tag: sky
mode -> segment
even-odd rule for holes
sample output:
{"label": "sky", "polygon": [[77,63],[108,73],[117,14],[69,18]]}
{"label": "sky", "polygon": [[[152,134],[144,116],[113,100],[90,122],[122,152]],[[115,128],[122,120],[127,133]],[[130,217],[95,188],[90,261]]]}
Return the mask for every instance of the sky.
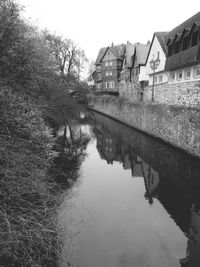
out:
{"label": "sky", "polygon": [[64,37],[71,39],[85,51],[87,56],[90,61],[96,59],[98,52],[101,47],[109,46],[112,42],[116,44],[126,43],[128,41],[132,43],[138,42],[145,43],[149,40],[151,41],[154,31],[168,31],[174,28],[195,14],[200,11],[200,0],[194,0],[187,1],[181,0],[170,0],[166,1],[158,0],[124,0],[120,1],[114,0],[30,0],[18,0],[18,2],[24,6],[23,16],[42,29],[46,28],[51,32],[60,34]]}

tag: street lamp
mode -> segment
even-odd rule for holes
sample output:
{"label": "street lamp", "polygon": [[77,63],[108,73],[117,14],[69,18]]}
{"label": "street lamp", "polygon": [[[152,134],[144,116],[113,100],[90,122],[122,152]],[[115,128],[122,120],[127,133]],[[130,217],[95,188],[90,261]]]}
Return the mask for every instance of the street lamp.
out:
{"label": "street lamp", "polygon": [[155,60],[153,59],[149,62],[150,66],[153,71],[153,78],[152,91],[152,95],[151,99],[153,103],[154,101],[154,91],[155,77],[155,71],[159,65],[160,63],[159,55]]}

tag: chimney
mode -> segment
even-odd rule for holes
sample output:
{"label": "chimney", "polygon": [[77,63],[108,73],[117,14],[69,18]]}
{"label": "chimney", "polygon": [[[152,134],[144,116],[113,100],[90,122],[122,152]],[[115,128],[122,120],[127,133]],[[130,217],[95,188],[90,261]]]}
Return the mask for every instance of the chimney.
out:
{"label": "chimney", "polygon": [[114,42],[112,42],[111,46],[113,47],[114,46]]}
{"label": "chimney", "polygon": [[147,42],[147,46],[150,46],[151,42],[148,40]]}

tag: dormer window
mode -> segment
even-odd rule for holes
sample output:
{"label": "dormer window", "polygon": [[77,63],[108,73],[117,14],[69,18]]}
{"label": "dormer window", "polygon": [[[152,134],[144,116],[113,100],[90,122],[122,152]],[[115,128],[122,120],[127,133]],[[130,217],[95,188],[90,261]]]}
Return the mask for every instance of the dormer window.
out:
{"label": "dormer window", "polygon": [[185,36],[183,39],[182,44],[182,51],[186,50],[189,46],[189,36]]}
{"label": "dormer window", "polygon": [[172,44],[168,46],[168,56],[171,56],[173,53],[173,44]]}
{"label": "dormer window", "polygon": [[192,47],[196,46],[198,43],[198,37],[199,33],[200,32],[196,31],[192,33],[192,37],[191,46]]}
{"label": "dormer window", "polygon": [[174,50],[175,54],[179,52],[180,50],[180,41],[176,41],[175,44],[175,49]]}

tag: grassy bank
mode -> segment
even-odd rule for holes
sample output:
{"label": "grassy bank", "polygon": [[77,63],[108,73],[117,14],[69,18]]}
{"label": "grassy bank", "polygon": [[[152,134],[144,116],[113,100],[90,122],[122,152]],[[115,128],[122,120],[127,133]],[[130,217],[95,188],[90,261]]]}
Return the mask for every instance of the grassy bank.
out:
{"label": "grassy bank", "polygon": [[0,174],[0,223],[1,227],[0,236],[0,258],[1,266],[56,266],[59,255],[59,242],[57,238],[56,227],[56,209],[59,203],[59,196],[54,194],[53,186],[46,174],[52,158],[52,152],[53,138],[48,132],[42,116],[41,108],[28,97],[14,92],[11,88],[1,87],[0,94]]}
{"label": "grassy bank", "polygon": [[57,266],[60,250],[60,245],[57,234],[57,217],[56,213],[59,202],[59,186],[55,185],[53,177],[49,174],[49,170],[55,167],[54,160],[55,152],[53,152],[54,140],[45,123],[44,116],[49,119],[57,129],[63,121],[67,124],[69,119],[77,113],[76,105],[69,96],[70,91],[83,91],[85,84],[80,82],[80,68],[79,59],[86,61],[84,51],[74,44],[72,40],[39,29],[21,17],[22,7],[14,0],[2,0],[0,4],[0,124],[0,233],[0,266]]}

